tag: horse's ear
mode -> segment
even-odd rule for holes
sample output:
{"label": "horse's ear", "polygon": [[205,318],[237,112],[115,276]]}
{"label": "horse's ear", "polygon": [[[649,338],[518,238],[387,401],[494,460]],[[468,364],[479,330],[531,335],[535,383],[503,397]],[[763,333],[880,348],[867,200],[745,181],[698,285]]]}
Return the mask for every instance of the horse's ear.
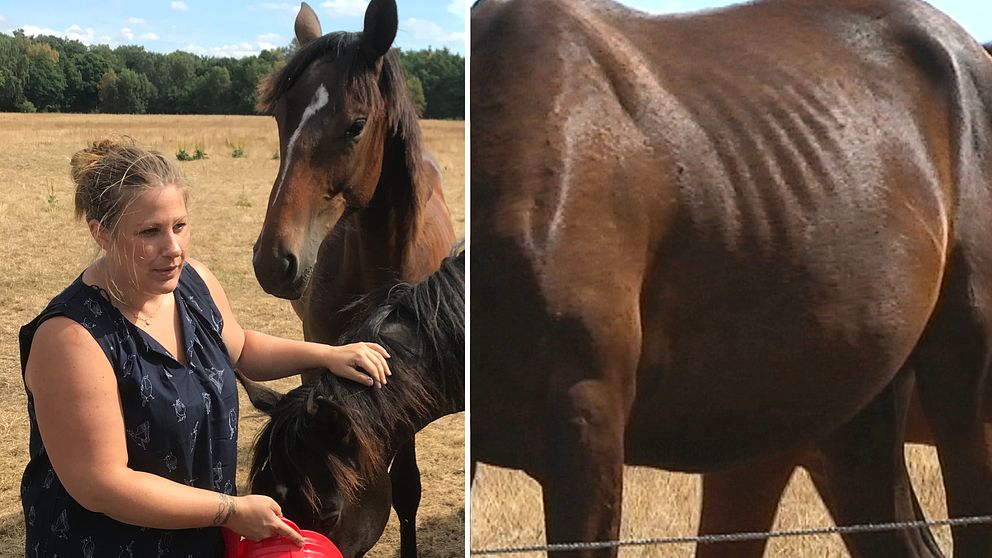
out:
{"label": "horse's ear", "polygon": [[307,413],[313,417],[314,423],[321,434],[321,438],[327,441],[330,447],[338,447],[349,444],[352,438],[353,424],[349,415],[340,404],[329,397],[322,395],[318,395],[307,402]]}
{"label": "horse's ear", "polygon": [[321,28],[317,15],[314,11],[306,2],[302,2],[301,7],[295,22],[295,30],[297,41],[301,47],[322,35]]}
{"label": "horse's ear", "polygon": [[369,62],[376,62],[387,53],[395,38],[398,27],[398,14],[395,0],[372,0],[366,11],[362,36],[362,50]]}
{"label": "horse's ear", "polygon": [[272,411],[282,399],[284,395],[246,378],[239,370],[235,369],[235,373],[237,378],[244,388],[253,406],[264,413],[271,414]]}

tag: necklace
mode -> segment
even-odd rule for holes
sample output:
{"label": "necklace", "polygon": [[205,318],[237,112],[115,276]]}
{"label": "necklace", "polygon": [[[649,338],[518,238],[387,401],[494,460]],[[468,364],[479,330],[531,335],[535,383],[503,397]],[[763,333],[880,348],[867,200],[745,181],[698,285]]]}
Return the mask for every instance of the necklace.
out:
{"label": "necklace", "polygon": [[114,297],[118,302],[118,303],[126,309],[129,314],[133,316],[136,322],[143,322],[146,327],[150,326],[151,322],[156,316],[164,304],[164,296],[160,301],[158,308],[146,317],[142,317],[139,311],[116,296]]}

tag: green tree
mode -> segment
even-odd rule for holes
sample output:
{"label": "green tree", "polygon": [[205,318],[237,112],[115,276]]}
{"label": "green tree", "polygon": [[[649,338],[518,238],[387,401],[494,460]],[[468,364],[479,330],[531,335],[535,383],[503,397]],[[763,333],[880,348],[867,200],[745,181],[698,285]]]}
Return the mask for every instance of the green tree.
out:
{"label": "green tree", "polygon": [[425,96],[422,83],[418,77],[409,73],[406,77],[406,86],[412,102],[416,108],[418,115],[423,115],[426,104]]}
{"label": "green tree", "polygon": [[196,78],[193,83],[191,105],[193,112],[201,114],[225,113],[226,100],[230,93],[231,85],[231,79],[228,70],[221,66],[213,66],[208,68],[204,74]]}
{"label": "green tree", "polygon": [[185,114],[195,112],[191,107],[193,82],[203,62],[201,57],[187,52],[177,51],[165,55],[157,64],[158,67],[152,79],[159,92],[157,99],[151,111],[166,114]]}
{"label": "green tree", "polygon": [[113,57],[106,52],[99,49],[88,49],[81,54],[72,58],[71,63],[79,74],[79,81],[78,86],[71,82],[67,93],[68,109],[73,112],[95,112],[98,108],[101,79],[108,70],[112,70],[117,64]]}
{"label": "green tree", "polygon": [[99,108],[101,112],[110,113],[114,112],[113,109],[119,105],[118,97],[118,93],[116,85],[118,80],[117,75],[113,68],[108,68],[101,77],[98,86],[98,94]]}
{"label": "green tree", "polygon": [[143,74],[139,74],[129,69],[124,69],[117,73],[111,69],[106,72],[100,82],[99,104],[100,112],[109,113],[140,114],[145,113],[149,102],[156,96],[157,92],[153,84]]}
{"label": "green tree", "polygon": [[417,77],[422,83],[426,104],[423,116],[427,118],[456,119],[464,119],[464,58],[445,49],[438,50],[429,49],[425,50],[400,52],[401,62],[407,72]]}
{"label": "green tree", "polygon": [[62,69],[59,65],[59,53],[47,43],[28,40],[24,53],[28,59],[28,69],[26,78],[24,82],[24,95],[40,111],[59,111],[63,105],[66,82]]}
{"label": "green tree", "polygon": [[145,51],[144,47],[135,45],[122,45],[113,50],[114,55],[122,62],[125,67],[132,70],[137,73],[148,76],[155,72],[155,54]]}
{"label": "green tree", "polygon": [[7,112],[17,111],[26,99],[24,92],[24,80],[28,70],[28,59],[23,53],[15,37],[0,34],[0,111]]}

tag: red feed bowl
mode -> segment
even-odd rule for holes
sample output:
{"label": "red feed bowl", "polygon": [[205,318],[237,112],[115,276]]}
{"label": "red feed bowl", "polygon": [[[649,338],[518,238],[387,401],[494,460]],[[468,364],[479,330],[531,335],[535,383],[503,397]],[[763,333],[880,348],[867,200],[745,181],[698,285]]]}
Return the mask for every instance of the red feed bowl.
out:
{"label": "red feed bowl", "polygon": [[322,534],[308,530],[301,530],[290,520],[283,518],[286,523],[304,537],[305,544],[301,549],[288,539],[280,536],[275,536],[256,542],[241,539],[237,534],[225,529],[224,538],[227,546],[225,558],[343,558],[342,554],[332,542]]}

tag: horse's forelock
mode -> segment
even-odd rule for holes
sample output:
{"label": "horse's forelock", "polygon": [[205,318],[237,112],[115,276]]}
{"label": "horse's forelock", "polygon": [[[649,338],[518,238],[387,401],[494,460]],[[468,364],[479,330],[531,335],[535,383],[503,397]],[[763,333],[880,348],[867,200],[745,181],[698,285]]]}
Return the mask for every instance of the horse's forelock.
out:
{"label": "horse's forelock", "polygon": [[342,56],[349,56],[348,70],[351,74],[359,67],[358,62],[360,55],[360,33],[334,32],[325,35],[302,46],[290,57],[286,63],[261,79],[259,83],[256,110],[265,113],[271,113],[275,104],[307,69],[315,61],[325,57],[329,60],[334,60]]}

